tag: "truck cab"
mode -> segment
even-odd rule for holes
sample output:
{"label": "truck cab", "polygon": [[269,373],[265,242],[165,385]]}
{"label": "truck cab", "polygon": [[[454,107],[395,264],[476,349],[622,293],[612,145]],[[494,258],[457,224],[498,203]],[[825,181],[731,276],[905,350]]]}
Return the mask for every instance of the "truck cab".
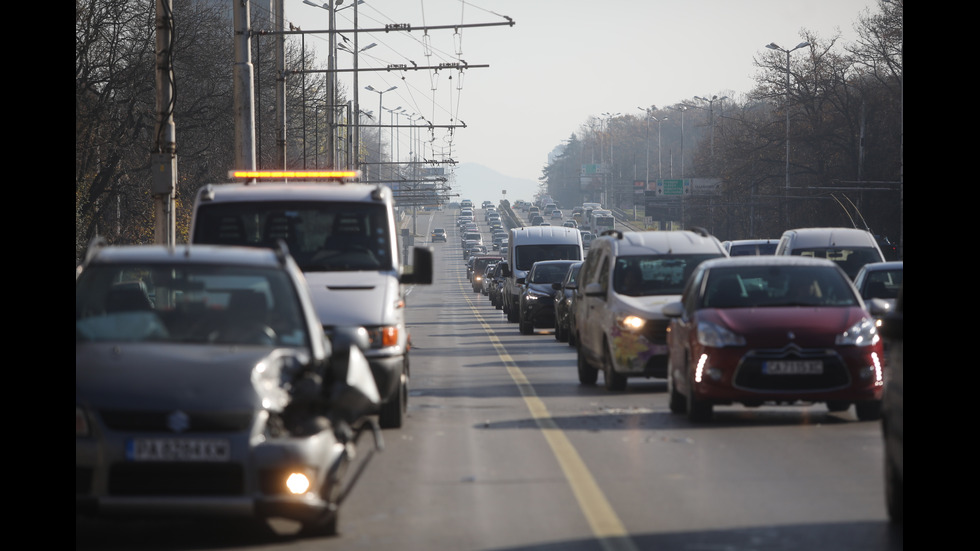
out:
{"label": "truck cab", "polygon": [[328,336],[341,328],[364,327],[370,336],[370,346],[365,351],[383,401],[379,415],[381,428],[397,428],[403,424],[407,404],[409,376],[409,337],[405,319],[404,285],[432,283],[432,249],[415,247],[411,265],[406,264],[399,254],[396,219],[391,188],[366,184],[261,182],[248,184],[219,184],[204,186],[197,195],[191,225],[191,243],[200,243],[271,247],[283,241],[301,269],[310,287],[316,311]]}

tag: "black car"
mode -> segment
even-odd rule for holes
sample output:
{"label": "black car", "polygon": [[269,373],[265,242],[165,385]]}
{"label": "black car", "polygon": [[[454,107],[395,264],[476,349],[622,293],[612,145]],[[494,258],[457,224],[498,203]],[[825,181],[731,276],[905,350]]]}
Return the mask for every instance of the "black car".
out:
{"label": "black car", "polygon": [[553,283],[560,283],[567,273],[570,266],[579,261],[569,260],[552,260],[537,262],[533,264],[526,277],[516,281],[524,287],[520,297],[519,314],[519,329],[521,334],[532,334],[535,328],[553,328],[555,324],[554,293]]}
{"label": "black car", "polygon": [[572,313],[571,305],[574,295],[574,291],[577,287],[577,277],[581,268],[582,262],[575,262],[569,266],[565,276],[561,282],[552,285],[555,290],[554,297],[555,319],[555,338],[560,342],[569,342],[570,333],[570,320]]}

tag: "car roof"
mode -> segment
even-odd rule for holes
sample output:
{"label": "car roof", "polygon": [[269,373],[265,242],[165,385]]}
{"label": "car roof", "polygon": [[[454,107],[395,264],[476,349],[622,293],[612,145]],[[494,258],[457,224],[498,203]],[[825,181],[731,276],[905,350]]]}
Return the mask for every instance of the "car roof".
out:
{"label": "car roof", "polygon": [[240,183],[210,184],[202,188],[199,193],[199,200],[204,203],[255,201],[284,201],[295,200],[308,201],[325,200],[343,202],[381,202],[386,198],[390,200],[391,196],[390,188],[368,184],[354,183],[270,182],[262,182],[251,184]]}
{"label": "car roof", "polygon": [[605,234],[592,240],[592,248],[601,247],[603,243],[609,243],[610,247],[615,247],[617,256],[626,256],[656,254],[668,254],[725,253],[724,249],[716,238],[699,234],[692,231],[659,231],[625,232],[613,234]]}
{"label": "car roof", "polygon": [[766,255],[764,256],[744,256],[728,257],[712,259],[702,262],[701,267],[705,269],[720,267],[755,266],[824,266],[839,269],[837,265],[830,259],[798,256],[776,256]]}
{"label": "car roof", "polygon": [[238,246],[216,245],[185,245],[174,247],[159,245],[124,245],[120,246],[106,246],[93,249],[86,260],[86,265],[92,265],[112,263],[117,264],[146,264],[157,263],[198,265],[203,264],[226,265],[243,265],[263,267],[276,267],[281,265],[280,252],[274,249]]}
{"label": "car roof", "polygon": [[823,227],[804,228],[789,230],[783,233],[783,237],[792,236],[792,248],[851,246],[869,246],[878,247],[877,242],[872,234],[865,230],[854,228]]}
{"label": "car roof", "polygon": [[881,262],[865,264],[862,268],[867,271],[885,271],[890,270],[903,269],[903,261],[887,261],[885,262]]}

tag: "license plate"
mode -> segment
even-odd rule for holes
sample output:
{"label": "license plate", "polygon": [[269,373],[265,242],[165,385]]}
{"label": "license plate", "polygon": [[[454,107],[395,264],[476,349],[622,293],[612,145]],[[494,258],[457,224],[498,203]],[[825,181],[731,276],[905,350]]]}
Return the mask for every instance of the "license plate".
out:
{"label": "license plate", "polygon": [[230,458],[230,444],[228,440],[222,439],[171,438],[159,438],[155,439],[134,439],[127,441],[126,458],[131,461],[197,462],[227,462]]}
{"label": "license plate", "polygon": [[763,373],[769,375],[819,375],[823,373],[823,362],[818,360],[810,360],[808,361],[768,361],[763,364]]}

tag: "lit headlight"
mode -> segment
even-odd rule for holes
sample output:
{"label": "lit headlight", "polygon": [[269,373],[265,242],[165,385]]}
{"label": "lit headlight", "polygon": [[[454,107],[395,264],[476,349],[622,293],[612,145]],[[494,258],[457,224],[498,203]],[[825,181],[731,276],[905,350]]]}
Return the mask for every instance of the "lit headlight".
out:
{"label": "lit headlight", "polygon": [[877,343],[880,339],[874,322],[865,318],[858,322],[836,337],[835,342],[838,345],[870,346]]}
{"label": "lit headlight", "polygon": [[617,318],[617,322],[620,328],[628,330],[635,331],[642,329],[646,325],[646,320],[636,315],[625,315]]}
{"label": "lit headlight", "polygon": [[285,484],[291,494],[296,495],[301,495],[307,492],[311,485],[310,479],[305,473],[299,472],[293,472],[288,474]]}
{"label": "lit headlight", "polygon": [[733,332],[727,328],[717,324],[706,322],[699,322],[697,332],[698,342],[705,346],[719,348],[727,346],[744,346],[746,343],[744,337]]}

